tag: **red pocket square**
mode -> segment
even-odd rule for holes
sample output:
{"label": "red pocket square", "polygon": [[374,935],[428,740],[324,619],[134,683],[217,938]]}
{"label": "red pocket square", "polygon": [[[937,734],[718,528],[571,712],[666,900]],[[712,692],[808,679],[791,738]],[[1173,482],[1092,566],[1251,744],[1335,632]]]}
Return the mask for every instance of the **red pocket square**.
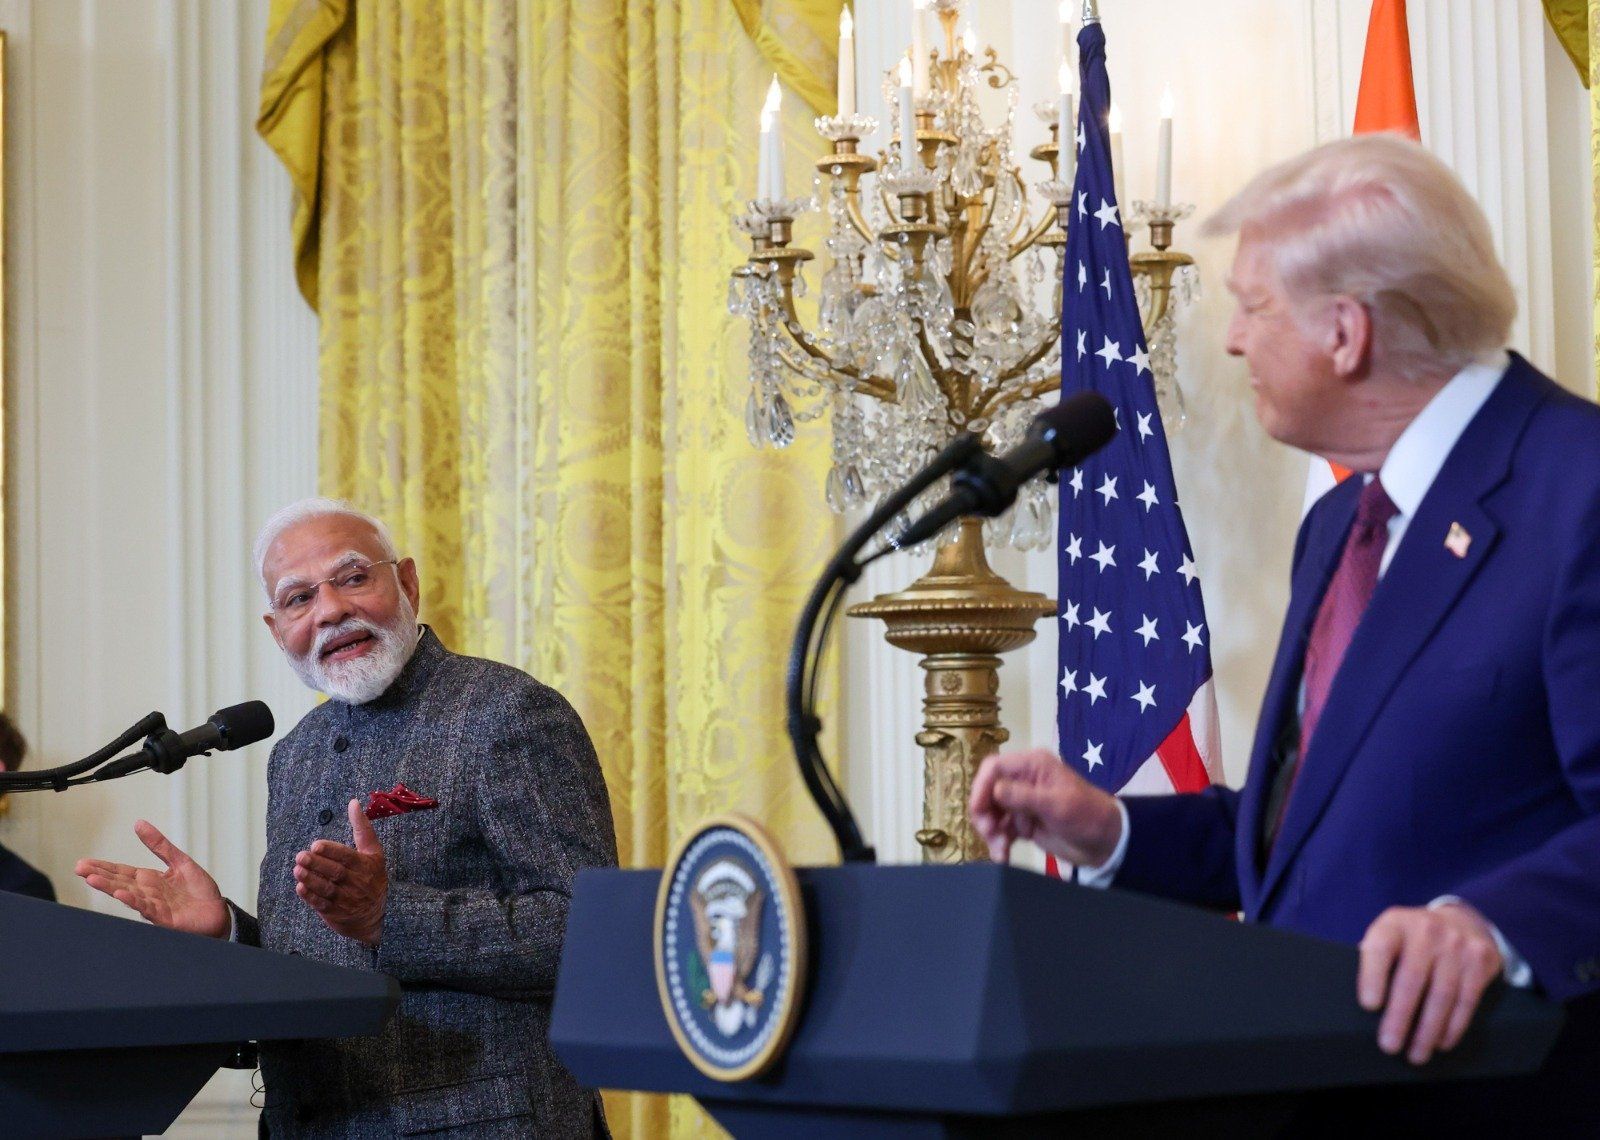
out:
{"label": "red pocket square", "polygon": [[438,807],[438,801],[413,791],[401,783],[397,783],[391,791],[375,791],[369,794],[365,814],[370,821],[416,811],[432,809]]}

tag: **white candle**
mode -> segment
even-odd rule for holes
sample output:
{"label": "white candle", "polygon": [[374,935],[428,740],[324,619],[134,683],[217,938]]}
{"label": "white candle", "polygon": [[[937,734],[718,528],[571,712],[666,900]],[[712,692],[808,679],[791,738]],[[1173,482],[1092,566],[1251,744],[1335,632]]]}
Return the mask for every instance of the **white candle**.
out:
{"label": "white candle", "polygon": [[970,22],[965,28],[962,34],[963,47],[968,55],[975,57],[978,49],[978,43],[977,34]]}
{"label": "white candle", "polygon": [[1164,208],[1171,206],[1172,134],[1173,98],[1169,85],[1164,89],[1160,104],[1160,116],[1158,136],[1157,188],[1156,200],[1159,207]]}
{"label": "white candle", "polygon": [[928,57],[924,42],[924,12],[929,0],[912,0],[912,49],[913,85],[914,93],[919,97],[927,94],[929,89],[928,74]]}
{"label": "white candle", "polygon": [[1122,122],[1122,116],[1119,106],[1113,102],[1109,114],[1110,147],[1113,177],[1113,190],[1119,210],[1124,209],[1123,191]]}
{"label": "white candle", "polygon": [[782,167],[783,160],[780,116],[781,108],[781,91],[775,74],[769,87],[762,115],[762,159],[760,181],[762,188],[762,197],[774,200],[782,197],[784,177]]}
{"label": "white candle", "polygon": [[1058,110],[1058,154],[1059,180],[1072,185],[1075,172],[1076,146],[1076,122],[1073,75],[1070,64],[1064,61],[1057,72],[1060,92]]}
{"label": "white candle", "polygon": [[899,85],[898,100],[899,104],[901,169],[906,170],[912,169],[910,164],[917,151],[913,105],[912,70],[907,61],[902,60],[899,67]]}
{"label": "white candle", "polygon": [[843,117],[854,115],[856,110],[855,77],[855,59],[852,14],[847,6],[841,10],[838,55],[837,102],[837,115]]}

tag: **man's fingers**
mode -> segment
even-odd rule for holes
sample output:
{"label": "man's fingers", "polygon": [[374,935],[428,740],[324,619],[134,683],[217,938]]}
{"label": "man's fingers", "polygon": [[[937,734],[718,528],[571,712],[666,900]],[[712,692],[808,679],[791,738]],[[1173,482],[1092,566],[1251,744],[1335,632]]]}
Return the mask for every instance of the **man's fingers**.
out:
{"label": "man's fingers", "polygon": [[1486,988],[1500,972],[1499,955],[1480,943],[1469,952],[1470,961],[1462,980],[1457,999],[1441,1042],[1441,1048],[1451,1050],[1459,1043],[1469,1027]]}
{"label": "man's fingers", "polygon": [[306,883],[297,883],[295,890],[298,896],[314,909],[321,912],[327,909],[331,904],[329,900],[309,890]]}
{"label": "man's fingers", "polygon": [[311,893],[323,898],[332,899],[338,892],[338,884],[331,879],[297,865],[294,874],[297,883]]}
{"label": "man's fingers", "polygon": [[188,856],[168,840],[159,829],[147,821],[138,819],[134,826],[135,834],[147,848],[169,868],[188,860]]}
{"label": "man's fingers", "polygon": [[1398,925],[1386,914],[1379,917],[1369,928],[1360,945],[1360,960],[1358,978],[1358,999],[1363,1008],[1374,1012],[1384,1007],[1390,976],[1403,941],[1402,933]]}
{"label": "man's fingers", "polygon": [[1423,1065],[1440,1045],[1451,1014],[1460,994],[1461,972],[1459,963],[1449,952],[1434,958],[1421,1009],[1411,1036],[1408,1058],[1412,1064]]}
{"label": "man's fingers", "polygon": [[1410,1035],[1432,972],[1433,956],[1429,948],[1419,945],[1415,939],[1409,939],[1401,952],[1390,983],[1388,997],[1380,1023],[1378,1037],[1380,1048],[1391,1054],[1400,1052]]}
{"label": "man's fingers", "polygon": [[315,856],[319,856],[345,866],[352,867],[359,865],[363,857],[362,853],[347,845],[329,840],[316,840],[308,851]]}
{"label": "man's fingers", "polygon": [[296,858],[296,867],[312,872],[334,883],[342,882],[348,875],[350,871],[349,865],[311,852],[302,852]]}
{"label": "man's fingers", "polygon": [[996,779],[993,789],[993,801],[1003,809],[1014,814],[1021,812],[1037,814],[1040,807],[1047,797],[1044,791],[1038,785],[1025,781],[1007,777]]}

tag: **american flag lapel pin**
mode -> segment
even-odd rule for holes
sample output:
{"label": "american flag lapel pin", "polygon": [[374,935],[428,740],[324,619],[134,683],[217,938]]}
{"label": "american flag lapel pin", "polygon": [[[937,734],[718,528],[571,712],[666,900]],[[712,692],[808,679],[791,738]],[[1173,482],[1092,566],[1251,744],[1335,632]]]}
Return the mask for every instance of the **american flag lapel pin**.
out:
{"label": "american flag lapel pin", "polygon": [[1444,542],[1445,547],[1458,558],[1466,558],[1472,540],[1469,532],[1458,522],[1452,522]]}

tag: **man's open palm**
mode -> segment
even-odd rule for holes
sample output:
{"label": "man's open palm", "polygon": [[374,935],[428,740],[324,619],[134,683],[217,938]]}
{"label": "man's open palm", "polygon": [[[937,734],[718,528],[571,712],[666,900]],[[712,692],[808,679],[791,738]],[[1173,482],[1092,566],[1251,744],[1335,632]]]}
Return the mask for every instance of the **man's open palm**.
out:
{"label": "man's open palm", "polygon": [[166,867],[165,872],[95,859],[81,859],[74,871],[93,888],[107,894],[135,910],[152,923],[165,928],[215,937],[225,937],[231,927],[227,907],[213,877],[146,820],[135,823],[136,836]]}

